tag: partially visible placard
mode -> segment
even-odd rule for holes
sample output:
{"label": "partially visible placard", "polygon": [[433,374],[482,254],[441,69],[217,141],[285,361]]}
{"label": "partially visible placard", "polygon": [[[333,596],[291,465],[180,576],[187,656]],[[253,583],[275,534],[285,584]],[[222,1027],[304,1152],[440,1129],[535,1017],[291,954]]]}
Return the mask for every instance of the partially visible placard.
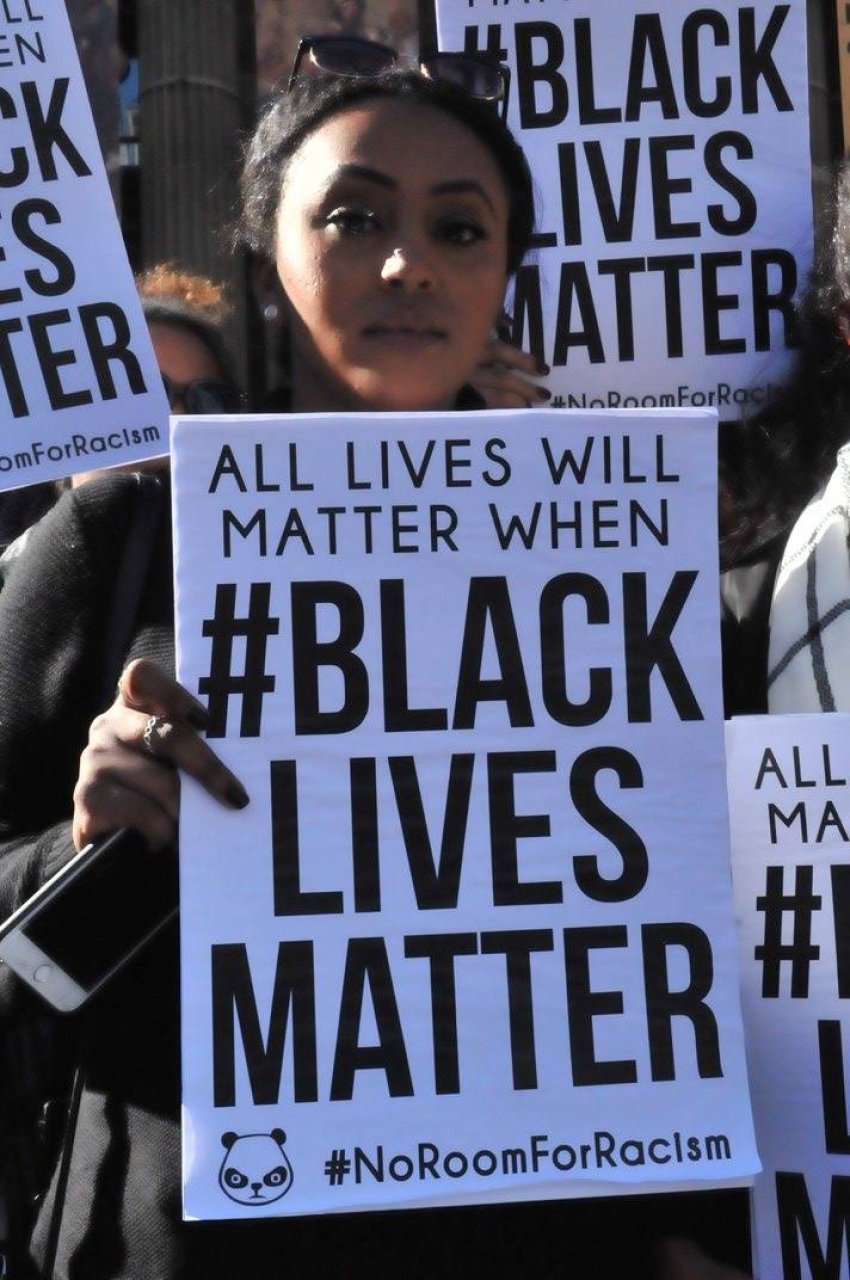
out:
{"label": "partially visible placard", "polygon": [[131,462],[167,453],[168,407],[115,213],[64,3],[52,0],[11,0],[0,8],[0,116],[4,140],[0,168],[0,489],[10,489],[99,467]]}
{"label": "partially visible placard", "polygon": [[744,1014],[753,1104],[759,1150],[765,1168],[753,1190],[757,1280],[822,1280],[850,1276],[850,1127],[848,1109],[850,1046],[850,929],[850,716],[837,714],[737,718],[728,724],[727,741],[734,879],[741,948]]}
{"label": "partially visible placard", "polygon": [[746,1081],[730,888],[719,650],[715,421],[712,415],[578,414],[543,412],[179,420],[173,437],[179,677],[211,711],[210,742],[249,790],[251,805],[236,813],[185,782],[180,825],[185,1213],[190,1219],[265,1216],[732,1185],[757,1168]]}
{"label": "partially visible placard", "polygon": [[538,196],[538,249],[519,273],[513,305],[516,337],[553,368],[549,383],[559,402],[574,408],[715,406],[723,419],[754,411],[774,393],[787,367],[794,297],[805,285],[813,248],[805,3],[774,4],[769,0],[707,8],[689,0],[622,0],[604,6],[596,0],[504,0],[436,0],[441,48],[487,51],[507,62],[512,72],[508,120],[530,159]]}

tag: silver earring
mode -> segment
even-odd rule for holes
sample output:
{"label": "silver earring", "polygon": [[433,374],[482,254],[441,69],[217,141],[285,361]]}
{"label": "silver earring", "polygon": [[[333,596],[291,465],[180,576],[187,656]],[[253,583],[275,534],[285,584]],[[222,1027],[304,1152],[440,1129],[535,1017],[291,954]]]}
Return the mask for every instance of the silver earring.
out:
{"label": "silver earring", "polygon": [[263,317],[267,322],[273,322],[278,318],[279,312],[278,306],[275,302],[271,301],[265,304],[262,311]]}

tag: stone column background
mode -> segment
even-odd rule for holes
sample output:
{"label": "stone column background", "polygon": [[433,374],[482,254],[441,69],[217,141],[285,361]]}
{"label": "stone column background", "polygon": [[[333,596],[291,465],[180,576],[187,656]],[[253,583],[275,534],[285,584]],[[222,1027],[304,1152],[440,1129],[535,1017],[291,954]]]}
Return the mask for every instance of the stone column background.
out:
{"label": "stone column background", "polygon": [[245,270],[241,257],[231,250],[231,233],[236,210],[240,138],[253,112],[253,5],[245,0],[137,0],[138,46],[140,75],[139,130],[142,181],[141,208],[141,257],[145,268],[167,260],[226,284],[234,306],[228,336],[244,376],[247,359]]}

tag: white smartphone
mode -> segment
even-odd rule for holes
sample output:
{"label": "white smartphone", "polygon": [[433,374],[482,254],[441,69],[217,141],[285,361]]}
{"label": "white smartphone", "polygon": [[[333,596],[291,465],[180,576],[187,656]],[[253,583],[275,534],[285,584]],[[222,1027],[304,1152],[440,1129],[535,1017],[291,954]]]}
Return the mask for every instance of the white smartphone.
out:
{"label": "white smartphone", "polygon": [[79,1008],[176,913],[178,898],[177,856],[172,849],[152,853],[138,833],[125,828],[85,847],[0,926],[0,958],[57,1011],[70,1012]]}

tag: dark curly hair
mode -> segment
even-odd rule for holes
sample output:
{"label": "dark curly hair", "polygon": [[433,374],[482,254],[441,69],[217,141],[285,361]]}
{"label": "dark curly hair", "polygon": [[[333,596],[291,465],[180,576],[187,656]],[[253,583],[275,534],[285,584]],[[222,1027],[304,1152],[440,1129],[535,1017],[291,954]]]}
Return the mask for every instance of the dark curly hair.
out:
{"label": "dark curly hair", "polygon": [[504,179],[509,201],[507,272],[515,272],[530,244],[534,223],[533,182],[523,151],[489,104],[477,101],[451,83],[430,80],[412,71],[390,71],[375,79],[328,77],[299,81],[290,92],[279,92],[271,101],[247,145],[241,179],[242,212],[238,232],[241,242],[261,257],[273,258],[276,215],[288,163],[304,139],[327,119],[363,101],[385,98],[399,99],[431,106],[456,120],[477,137],[493,157]]}
{"label": "dark curly hair", "polygon": [[841,327],[842,315],[850,316],[850,161],[844,161],[836,171],[826,224],[828,228],[798,312],[798,350],[789,379],[772,401],[746,422],[725,425],[721,439],[721,466],[730,508],[721,550],[725,564],[740,563],[773,539],[786,536],[800,512],[833,471],[837,450],[850,439],[850,348]]}

